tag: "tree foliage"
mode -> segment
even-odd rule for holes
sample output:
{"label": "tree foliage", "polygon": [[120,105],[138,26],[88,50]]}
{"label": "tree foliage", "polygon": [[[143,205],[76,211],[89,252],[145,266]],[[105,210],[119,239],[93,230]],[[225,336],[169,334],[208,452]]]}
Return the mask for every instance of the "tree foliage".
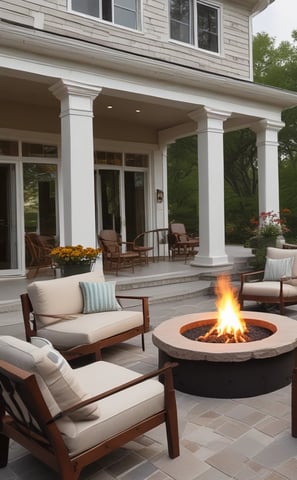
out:
{"label": "tree foliage", "polygon": [[189,233],[198,233],[198,175],[197,152],[197,136],[192,136],[178,140],[173,144],[168,147],[168,188],[169,210],[169,222],[184,223]]}
{"label": "tree foliage", "polygon": [[[251,130],[246,129],[230,133],[224,135],[225,179],[225,202],[226,242],[243,242],[249,237],[249,219],[253,216],[258,216],[258,178],[256,136]],[[169,220],[180,221],[193,231],[198,230],[198,191],[197,152],[196,137],[190,137],[179,141],[169,147],[168,154],[168,192],[170,216]],[[265,33],[259,33],[254,37],[253,46],[254,72],[254,82],[289,90],[297,91],[297,30],[292,32],[292,42],[282,42],[276,47],[274,39]],[[284,111],[282,116],[285,126],[279,133],[280,207],[292,210],[287,222],[291,231],[290,240],[296,240],[297,234],[297,198],[296,194],[297,180],[297,107]]]}

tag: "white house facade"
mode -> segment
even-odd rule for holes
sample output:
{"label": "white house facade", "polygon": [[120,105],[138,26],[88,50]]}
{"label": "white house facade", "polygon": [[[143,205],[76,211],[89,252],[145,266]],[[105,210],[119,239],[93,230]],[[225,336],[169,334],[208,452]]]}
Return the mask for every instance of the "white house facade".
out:
{"label": "white house facade", "polygon": [[[56,236],[61,245],[79,244],[95,247],[98,233],[102,228],[114,228],[128,241],[142,231],[166,228],[168,224],[167,183],[167,146],[178,138],[198,134],[199,204],[199,227],[200,249],[193,263],[210,267],[227,264],[229,260],[225,249],[223,132],[249,127],[257,133],[259,176],[259,211],[279,210],[278,179],[278,132],[282,128],[281,111],[297,105],[297,94],[256,84],[252,80],[252,17],[272,2],[268,0],[53,0],[26,1],[1,1],[0,11],[0,276],[25,275],[25,256],[24,233],[29,230]],[[163,201],[157,196],[157,191],[163,192]]]}

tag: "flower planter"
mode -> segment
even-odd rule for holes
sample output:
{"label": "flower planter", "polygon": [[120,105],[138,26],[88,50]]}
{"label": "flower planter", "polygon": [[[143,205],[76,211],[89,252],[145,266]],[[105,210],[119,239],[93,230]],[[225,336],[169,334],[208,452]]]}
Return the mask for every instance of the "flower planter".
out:
{"label": "flower planter", "polygon": [[62,277],[65,277],[78,274],[86,273],[91,271],[93,263],[83,263],[79,264],[65,264],[60,266],[61,274]]}
{"label": "flower planter", "polygon": [[265,265],[267,247],[271,246],[272,247],[276,247],[276,241],[277,237],[276,235],[270,236],[265,236],[257,235],[259,236],[252,237],[249,242],[250,247],[252,248],[252,252],[255,256],[253,260],[251,261],[252,265],[258,269],[264,269]]}

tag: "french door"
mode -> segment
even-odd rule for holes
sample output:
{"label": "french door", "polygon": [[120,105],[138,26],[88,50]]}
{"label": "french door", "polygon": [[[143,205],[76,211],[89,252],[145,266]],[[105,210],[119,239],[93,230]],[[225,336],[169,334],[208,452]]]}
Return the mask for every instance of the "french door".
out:
{"label": "french door", "polygon": [[136,236],[145,230],[145,172],[141,171],[125,171],[122,169],[95,169],[97,221],[97,231],[104,229],[111,229],[116,230],[119,235],[121,235],[123,241],[133,241]]}
{"label": "french door", "polygon": [[17,209],[16,186],[16,165],[14,164],[0,164],[0,270],[16,270],[19,266],[18,244],[17,240],[18,236],[17,226]]}

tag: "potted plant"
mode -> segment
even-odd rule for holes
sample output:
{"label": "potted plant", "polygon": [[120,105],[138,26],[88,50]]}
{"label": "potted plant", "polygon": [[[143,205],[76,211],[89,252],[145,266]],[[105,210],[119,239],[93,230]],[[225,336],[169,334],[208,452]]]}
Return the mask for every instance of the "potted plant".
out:
{"label": "potted plant", "polygon": [[254,216],[250,221],[253,235],[249,241],[249,245],[252,249],[252,251],[255,255],[253,262],[253,266],[260,268],[264,268],[266,256],[266,251],[268,246],[281,247],[285,240],[283,235],[289,231],[289,230],[286,224],[286,216],[290,213],[289,209],[284,208],[278,214],[272,211],[268,212],[261,212],[258,220]]}
{"label": "potted plant", "polygon": [[91,271],[96,259],[101,252],[101,248],[97,248],[87,247],[85,248],[81,245],[77,245],[75,246],[62,246],[56,247],[51,250],[50,254],[52,258],[53,262],[57,267],[61,269],[61,274],[63,277],[71,275],[83,273]]}

